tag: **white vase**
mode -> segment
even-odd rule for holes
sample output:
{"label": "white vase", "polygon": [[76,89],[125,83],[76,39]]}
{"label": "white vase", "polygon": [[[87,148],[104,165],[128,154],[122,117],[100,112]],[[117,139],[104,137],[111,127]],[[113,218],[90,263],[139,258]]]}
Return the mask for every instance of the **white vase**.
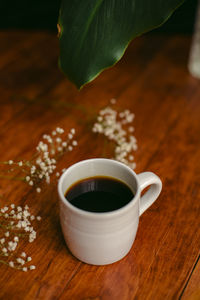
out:
{"label": "white vase", "polygon": [[189,58],[189,62],[188,67],[191,74],[193,76],[200,79],[200,0],[199,0],[197,8],[197,13],[196,17],[195,30],[193,36],[192,41]]}

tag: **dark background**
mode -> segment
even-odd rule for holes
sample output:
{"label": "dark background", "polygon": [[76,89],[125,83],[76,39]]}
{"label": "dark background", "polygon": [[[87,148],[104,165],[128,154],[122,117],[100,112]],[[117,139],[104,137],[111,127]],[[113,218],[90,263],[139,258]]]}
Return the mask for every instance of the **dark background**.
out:
{"label": "dark background", "polygon": [[[19,1],[15,0],[11,1],[7,0],[0,0],[2,2],[0,5],[0,29],[7,29],[5,28],[14,29],[12,28],[21,29],[39,29],[56,30],[56,26],[58,17],[59,8],[61,0],[23,0]],[[193,27],[195,15],[195,12],[197,4],[197,0],[187,0],[173,15],[164,25],[154,32],[176,33],[180,33],[187,34],[193,32]]]}

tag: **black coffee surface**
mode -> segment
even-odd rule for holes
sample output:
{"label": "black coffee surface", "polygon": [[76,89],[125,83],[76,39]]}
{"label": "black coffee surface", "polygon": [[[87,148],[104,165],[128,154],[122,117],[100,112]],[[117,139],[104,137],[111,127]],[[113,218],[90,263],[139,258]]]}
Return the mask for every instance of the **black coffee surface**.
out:
{"label": "black coffee surface", "polygon": [[130,202],[134,196],[134,195],[130,188],[124,183],[120,181],[110,177],[97,176],[99,177],[93,177],[82,180],[77,182],[70,187],[66,192],[65,196],[68,201],[73,205],[78,208],[86,211],[95,212],[108,212],[116,210],[124,206]]}

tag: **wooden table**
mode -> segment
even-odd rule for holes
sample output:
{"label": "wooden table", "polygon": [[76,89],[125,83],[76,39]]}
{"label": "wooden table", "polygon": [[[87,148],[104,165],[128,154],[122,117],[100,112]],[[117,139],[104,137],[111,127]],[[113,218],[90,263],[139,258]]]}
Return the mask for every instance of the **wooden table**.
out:
{"label": "wooden table", "polygon": [[163,190],[158,200],[142,215],[135,243],[127,256],[115,264],[98,267],[82,263],[72,256],[66,247],[59,224],[58,201],[55,176],[49,187],[44,184],[42,193],[37,194],[34,189],[19,181],[0,179],[1,207],[13,203],[23,205],[28,204],[32,213],[41,215],[42,220],[37,226],[37,239],[31,244],[24,242],[22,249],[32,256],[32,262],[37,267],[35,271],[24,272],[18,271],[1,264],[0,273],[0,299],[6,300],[55,299],[113,300],[148,299],[200,299],[200,141],[200,81],[191,77],[187,69],[188,56],[191,38],[182,36],[165,36],[147,35],[136,40],[129,48],[123,59],[113,68],[104,72],[93,82],[79,92],[62,74],[57,68],[58,44],[55,34],[44,32],[5,32],[0,32],[0,161],[30,157],[42,135],[50,132],[57,126],[63,127],[67,132],[72,126],[76,129],[79,146],[73,151],[59,160],[59,168],[67,167],[81,159],[102,156],[102,141],[91,132],[89,116],[92,110],[96,115],[100,109],[108,104],[111,98],[117,98],[116,109],[122,110],[127,108],[135,113],[134,127],[138,145],[138,149],[135,155],[137,173],[149,170],[158,174],[163,182]]}

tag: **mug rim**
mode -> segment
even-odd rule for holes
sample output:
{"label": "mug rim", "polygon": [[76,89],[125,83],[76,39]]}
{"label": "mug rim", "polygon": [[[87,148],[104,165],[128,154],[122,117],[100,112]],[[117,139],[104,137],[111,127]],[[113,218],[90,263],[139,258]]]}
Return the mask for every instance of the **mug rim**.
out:
{"label": "mug rim", "polygon": [[[128,166],[118,161],[112,159],[102,158],[92,158],[90,159],[82,160],[72,165],[68,168],[63,173],[59,179],[58,184],[58,194],[61,201],[71,210],[77,214],[88,217],[95,218],[107,218],[113,216],[117,216],[124,213],[137,203],[138,198],[139,200],[140,193],[139,182],[137,176],[137,174]],[[122,167],[128,171],[131,172],[135,179],[136,183],[136,191],[134,197],[127,204],[120,208],[112,211],[106,212],[93,212],[80,209],[71,204],[65,197],[62,191],[62,186],[67,173],[71,170],[78,165],[83,165],[93,161],[108,161]],[[118,178],[114,176],[113,178],[119,179]]]}

